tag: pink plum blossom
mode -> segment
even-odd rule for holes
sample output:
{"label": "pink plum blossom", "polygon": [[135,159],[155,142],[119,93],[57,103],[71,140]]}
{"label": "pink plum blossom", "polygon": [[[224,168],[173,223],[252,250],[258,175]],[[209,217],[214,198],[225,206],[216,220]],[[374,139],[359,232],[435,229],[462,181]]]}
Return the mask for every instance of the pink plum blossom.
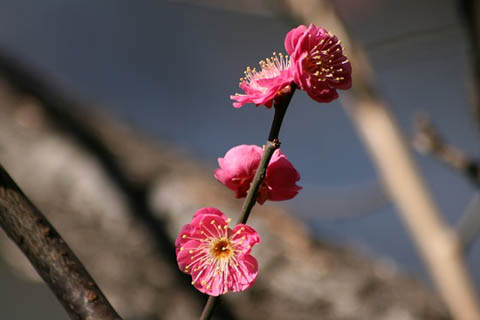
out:
{"label": "pink plum blossom", "polygon": [[[235,198],[241,198],[245,197],[259,165],[263,154],[263,149],[255,145],[239,145],[231,149],[225,154],[224,158],[219,158],[218,161],[220,168],[215,170],[214,175],[216,179],[235,192]],[[276,201],[287,200],[295,197],[302,188],[295,183],[301,178],[298,172],[291,163],[278,148],[273,154],[266,171],[266,175],[264,180],[259,188],[256,199],[258,203],[262,204],[267,200]]]}
{"label": "pink plum blossom", "polygon": [[351,74],[352,69],[349,60],[343,54],[343,49],[337,37],[323,29],[312,24],[308,27],[301,25],[291,30],[287,35],[285,39],[285,47],[291,58],[291,70],[295,82],[301,89],[306,91],[310,97],[319,102],[329,102],[339,97],[338,96],[336,89],[349,89],[352,83]]}
{"label": "pink plum blossom", "polygon": [[216,296],[231,292],[243,291],[251,287],[257,278],[258,270],[257,260],[250,253],[253,246],[261,241],[257,232],[250,226],[243,224],[236,225],[232,230],[229,226],[230,220],[219,210],[215,208],[202,208],[195,212],[191,223],[184,226],[181,230],[176,240],[176,253],[179,269],[192,276],[192,283],[199,291],[212,296]]}
{"label": "pink plum blossom", "polygon": [[255,68],[251,69],[249,66],[244,72],[245,76],[241,78],[239,86],[244,92],[244,94],[236,94],[229,97],[237,102],[232,103],[235,108],[239,108],[248,103],[254,103],[256,106],[263,105],[270,109],[277,94],[281,94],[282,90],[289,86],[293,79],[290,69],[290,62],[289,58],[281,53],[279,54],[274,53],[272,57],[259,62],[261,68],[258,72]]}

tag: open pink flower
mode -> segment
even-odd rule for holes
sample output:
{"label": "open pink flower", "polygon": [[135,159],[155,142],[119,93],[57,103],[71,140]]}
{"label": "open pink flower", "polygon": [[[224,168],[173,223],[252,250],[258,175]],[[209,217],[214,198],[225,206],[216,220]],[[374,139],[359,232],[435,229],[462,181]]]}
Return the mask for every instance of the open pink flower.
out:
{"label": "open pink flower", "polygon": [[176,239],[176,251],[178,266],[184,272],[192,276],[192,284],[200,291],[209,295],[216,296],[226,293],[230,291],[235,292],[243,291],[251,287],[257,278],[258,270],[258,264],[255,258],[250,255],[251,249],[255,244],[260,243],[260,238],[258,234],[252,227],[242,224],[236,225],[232,230],[228,225],[230,221],[221,211],[215,208],[202,208],[195,212],[191,223],[184,226]]}
{"label": "open pink flower", "polygon": [[275,97],[278,94],[293,81],[293,78],[290,69],[290,61],[288,57],[280,53],[278,55],[274,53],[272,57],[260,62],[261,70],[257,71],[256,68],[251,69],[249,66],[244,73],[245,75],[242,79],[241,77],[239,87],[246,93],[242,94],[237,94],[230,96],[231,99],[237,101],[232,104],[235,108],[239,108],[248,103],[253,103],[257,105],[264,105],[268,108],[271,108]]}
{"label": "open pink flower", "polygon": [[[263,149],[255,145],[239,145],[231,149],[225,154],[224,158],[219,158],[218,161],[220,168],[215,170],[214,175],[216,179],[235,192],[235,198],[241,198],[245,197],[259,165],[263,154]],[[262,204],[267,200],[278,201],[291,199],[297,195],[302,188],[295,183],[300,180],[300,175],[283,153],[278,149],[273,154],[267,169],[265,178],[258,191],[256,202]]]}
{"label": "open pink flower", "polygon": [[323,29],[312,24],[308,27],[302,25],[291,30],[287,35],[285,39],[285,47],[291,58],[291,67],[295,83],[303,90],[307,92],[310,97],[319,102],[329,102],[339,97],[338,96],[336,89],[349,89],[352,83],[351,74],[351,65],[349,61],[343,54],[343,49],[337,37]]}

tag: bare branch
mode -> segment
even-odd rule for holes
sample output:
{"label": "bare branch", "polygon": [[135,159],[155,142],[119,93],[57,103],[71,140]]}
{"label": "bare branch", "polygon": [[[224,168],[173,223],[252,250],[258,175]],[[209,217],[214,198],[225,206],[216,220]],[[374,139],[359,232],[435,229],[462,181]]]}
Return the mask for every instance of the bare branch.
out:
{"label": "bare branch", "polygon": [[[437,159],[447,166],[459,172],[464,175],[478,188],[480,187],[480,169],[478,163],[470,158],[457,148],[451,145],[447,144],[438,131],[425,115],[418,115],[415,119],[415,133],[413,139],[413,144],[418,152],[435,157]],[[477,194],[472,200],[460,220],[457,227],[457,235],[460,247],[466,252],[480,231],[480,196]]]}
{"label": "bare branch", "polygon": [[27,257],[39,274],[55,294],[64,307],[71,319],[80,320],[80,319],[121,320],[120,316],[115,311],[80,261],[53,227],[44,216],[30,201],[22,192],[0,164],[0,224],[7,234],[17,245]]}
{"label": "bare branch", "polygon": [[469,157],[459,149],[445,142],[443,138],[435,127],[425,115],[418,115],[415,119],[415,131],[413,139],[413,145],[418,152],[435,157],[445,165],[465,175],[476,187],[480,187],[480,172],[478,163]]}

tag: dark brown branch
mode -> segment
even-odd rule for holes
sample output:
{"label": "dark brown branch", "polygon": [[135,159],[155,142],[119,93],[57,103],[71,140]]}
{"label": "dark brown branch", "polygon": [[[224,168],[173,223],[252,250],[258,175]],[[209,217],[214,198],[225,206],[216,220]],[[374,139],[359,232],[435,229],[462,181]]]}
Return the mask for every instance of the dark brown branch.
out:
{"label": "dark brown branch", "polygon": [[455,147],[446,143],[432,123],[423,115],[418,115],[415,120],[415,132],[413,140],[413,144],[416,150],[421,153],[433,156],[449,167],[461,173],[469,179],[477,188],[480,187],[480,168],[478,163],[463,153],[462,151]]}
{"label": "dark brown branch", "polygon": [[10,239],[14,241],[32,264],[41,277],[55,294],[64,307],[71,319],[78,319],[121,320],[120,316],[115,311],[80,261],[53,227],[41,213],[22,192],[0,164],[0,224]]}

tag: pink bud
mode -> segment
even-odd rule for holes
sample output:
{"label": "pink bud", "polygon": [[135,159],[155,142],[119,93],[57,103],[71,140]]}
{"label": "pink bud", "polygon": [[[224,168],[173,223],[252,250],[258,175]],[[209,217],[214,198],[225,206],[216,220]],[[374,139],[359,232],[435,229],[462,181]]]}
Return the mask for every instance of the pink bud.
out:
{"label": "pink bud", "polygon": [[[241,198],[245,197],[259,165],[263,154],[263,149],[258,146],[252,145],[239,145],[231,149],[226,153],[224,158],[219,158],[218,161],[220,168],[215,170],[214,175],[216,179],[235,192],[235,198]],[[278,148],[274,153],[268,166],[265,178],[258,191],[256,202],[262,204],[267,200],[276,201],[287,200],[295,197],[302,188],[295,183],[301,178],[298,172],[282,152]]]}

